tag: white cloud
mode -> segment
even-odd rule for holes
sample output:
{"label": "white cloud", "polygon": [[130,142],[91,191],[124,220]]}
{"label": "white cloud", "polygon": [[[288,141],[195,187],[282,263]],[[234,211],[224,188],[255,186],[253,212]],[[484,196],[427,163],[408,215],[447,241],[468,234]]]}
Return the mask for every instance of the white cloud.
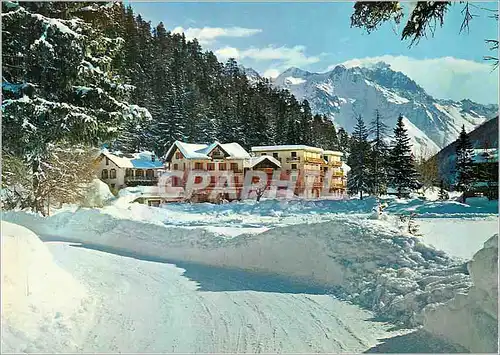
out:
{"label": "white cloud", "polygon": [[233,47],[222,47],[224,48],[216,49],[215,53],[219,59],[220,60],[224,61],[230,58],[240,59],[240,53],[238,49]]}
{"label": "white cloud", "polygon": [[237,27],[226,28],[214,27],[193,28],[189,28],[185,29],[179,26],[173,29],[171,33],[185,33],[186,39],[191,40],[196,38],[200,44],[205,45],[213,43],[218,37],[247,37],[252,36],[261,32],[261,29],[256,29]]}
{"label": "white cloud", "polygon": [[[397,56],[385,55],[383,56],[354,59],[342,63],[345,67],[365,66],[369,66],[381,61],[390,65],[393,70],[399,71],[405,74],[416,82],[421,86],[431,95],[437,98],[459,100],[467,98],[480,103],[498,103],[498,72],[492,72],[492,68],[491,64],[485,62],[483,63],[451,57],[445,57],[429,59],[417,59],[405,56]],[[337,65],[328,66],[328,70],[332,69]]]}
{"label": "white cloud", "polygon": [[272,68],[265,70],[264,73],[262,75],[263,77],[268,78],[274,78],[278,77],[281,72],[279,70]]}
{"label": "white cloud", "polygon": [[243,50],[232,47],[224,47],[214,51],[220,60],[226,60],[229,58],[233,58],[241,60],[244,59],[251,59],[257,61],[277,61],[276,68],[286,68],[292,66],[304,66],[321,61],[318,56],[309,56],[305,53],[306,47],[299,45],[293,47],[288,47],[284,46],[280,47],[276,47],[270,46],[262,48],[257,48],[253,47]]}

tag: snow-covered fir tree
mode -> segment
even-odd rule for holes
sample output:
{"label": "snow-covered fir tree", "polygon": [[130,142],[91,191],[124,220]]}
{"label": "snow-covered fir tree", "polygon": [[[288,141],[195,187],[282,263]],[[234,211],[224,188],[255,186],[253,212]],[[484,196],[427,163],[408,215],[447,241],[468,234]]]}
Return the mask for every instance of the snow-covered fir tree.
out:
{"label": "snow-covered fir tree", "polygon": [[353,132],[351,139],[350,153],[347,162],[351,169],[347,176],[347,189],[350,194],[359,194],[361,199],[363,199],[363,193],[369,191],[369,173],[371,150],[370,144],[367,139],[368,135],[368,131],[361,116],[358,116],[356,125]]}
{"label": "snow-covered fir tree", "polygon": [[93,4],[60,2],[26,3],[2,2],[3,62],[2,92],[3,136],[3,152],[22,159],[29,166],[32,173],[33,206],[38,210],[43,210],[43,202],[39,190],[45,177],[43,166],[48,157],[48,148],[53,144],[82,144],[94,146],[113,139],[127,122],[150,118],[148,111],[127,101],[131,88],[113,70],[112,61],[119,54],[123,43],[123,38],[106,36],[103,26],[114,12],[114,4]]}
{"label": "snow-covered fir tree", "polygon": [[384,194],[387,190],[387,185],[388,177],[387,173],[389,148],[386,142],[388,128],[380,114],[378,110],[376,110],[374,119],[370,122],[369,131],[372,138],[371,142],[372,148],[371,152],[369,182],[371,192],[376,195]]}
{"label": "snow-covered fir tree", "polygon": [[474,153],[473,148],[468,136],[463,125],[459,136],[457,140],[456,153],[455,169],[456,173],[456,180],[455,189],[458,191],[464,192],[468,191],[471,187],[475,179],[473,166],[474,160],[473,161]]}
{"label": "snow-covered fir tree", "polygon": [[337,132],[339,145],[338,150],[340,150],[344,155],[342,158],[347,161],[347,157],[350,151],[350,139],[348,134],[345,129],[341,127]]}
{"label": "snow-covered fir tree", "polygon": [[409,137],[403,121],[403,117],[399,116],[394,132],[394,142],[389,154],[388,172],[389,186],[396,190],[399,199],[408,193],[418,188],[419,184],[418,179],[418,174],[415,168],[415,163],[414,158],[411,152],[411,145]]}
{"label": "snow-covered fir tree", "polygon": [[447,200],[449,199],[449,195],[447,191],[445,190],[444,186],[444,182],[442,179],[440,182],[440,186],[438,196],[439,200]]}

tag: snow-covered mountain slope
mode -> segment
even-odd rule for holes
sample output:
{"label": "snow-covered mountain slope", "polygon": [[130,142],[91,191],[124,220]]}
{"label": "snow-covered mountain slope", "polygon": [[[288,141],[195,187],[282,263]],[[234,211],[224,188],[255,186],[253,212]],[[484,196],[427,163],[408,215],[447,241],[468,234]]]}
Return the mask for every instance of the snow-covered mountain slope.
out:
{"label": "snow-covered mountain slope", "polygon": [[387,124],[393,128],[400,113],[406,118],[405,122],[413,141],[415,153],[429,155],[435,153],[441,148],[452,142],[457,138],[462,125],[470,132],[479,125],[496,116],[498,109],[498,105],[482,105],[466,99],[459,102],[448,100],[435,99],[411,79],[402,73],[393,71],[388,64],[379,63],[370,67],[359,67],[347,68],[341,65],[326,73],[312,73],[296,68],[290,68],[278,76],[273,82],[274,86],[289,89],[299,100],[308,99],[313,111],[327,115],[338,125],[350,132],[355,124],[355,116],[362,115],[366,123],[373,119],[375,110],[378,109]]}

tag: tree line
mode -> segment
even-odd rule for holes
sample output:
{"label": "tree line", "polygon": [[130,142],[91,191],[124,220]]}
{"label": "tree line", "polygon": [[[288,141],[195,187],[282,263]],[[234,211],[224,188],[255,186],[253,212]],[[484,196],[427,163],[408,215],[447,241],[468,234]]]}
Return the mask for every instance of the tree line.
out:
{"label": "tree line", "polygon": [[127,125],[112,147],[129,152],[144,149],[152,150],[162,156],[176,139],[191,143],[208,143],[217,140],[224,142],[237,142],[248,150],[251,146],[277,144],[307,144],[327,149],[342,150],[342,143],[347,143],[347,133],[342,129],[337,131],[330,119],[322,115],[313,114],[307,101],[300,102],[287,90],[273,88],[266,79],[250,82],[241,66],[232,58],[222,64],[211,51],[204,51],[196,39],[188,41],[183,34],[171,33],[161,22],[154,27],[139,15],[135,15],[131,7],[118,6],[109,30],[113,35],[124,39],[124,54],[113,63],[116,69],[135,90],[132,102],[148,109],[153,119],[139,125],[133,124]]}
{"label": "tree line", "polygon": [[[429,188],[439,187],[438,198],[444,200],[450,198],[446,189],[462,192],[462,201],[475,192],[481,192],[490,199],[498,199],[498,164],[497,160],[486,147],[480,157],[476,155],[464,126],[457,140],[454,159],[454,170],[449,172],[452,177],[453,184],[445,184],[444,179],[439,175],[438,160],[437,155],[427,158],[423,155],[417,159],[413,154],[409,136],[404,124],[404,118],[400,116],[393,131],[393,136],[388,136],[388,128],[377,109],[374,118],[367,127],[362,117],[358,115],[356,125],[350,139],[347,163],[350,167],[347,183],[348,191],[351,195],[358,194],[362,200],[364,194],[379,196],[384,195],[390,190],[400,198],[407,196],[412,192],[421,189],[425,192]],[[482,161],[476,161],[479,157]]]}
{"label": "tree line", "polygon": [[394,189],[394,193],[400,198],[419,188],[421,184],[418,180],[419,175],[416,169],[416,162],[411,150],[411,143],[401,115],[398,118],[393,137],[388,136],[388,127],[384,122],[378,110],[376,110],[374,119],[366,126],[362,117],[358,116],[350,142],[350,152],[348,156],[347,163],[351,169],[348,174],[347,186],[349,194],[359,194],[362,200],[364,193],[377,196],[386,194],[390,188]]}

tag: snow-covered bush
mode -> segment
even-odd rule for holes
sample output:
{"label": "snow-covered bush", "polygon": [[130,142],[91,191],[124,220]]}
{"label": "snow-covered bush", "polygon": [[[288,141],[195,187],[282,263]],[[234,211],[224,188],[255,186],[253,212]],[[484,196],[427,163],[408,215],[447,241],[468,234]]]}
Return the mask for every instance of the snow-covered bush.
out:
{"label": "snow-covered bush", "polygon": [[85,196],[82,202],[82,207],[102,207],[111,201],[115,199],[115,195],[110,191],[109,186],[102,181],[98,179],[94,179],[87,187],[85,190]]}

